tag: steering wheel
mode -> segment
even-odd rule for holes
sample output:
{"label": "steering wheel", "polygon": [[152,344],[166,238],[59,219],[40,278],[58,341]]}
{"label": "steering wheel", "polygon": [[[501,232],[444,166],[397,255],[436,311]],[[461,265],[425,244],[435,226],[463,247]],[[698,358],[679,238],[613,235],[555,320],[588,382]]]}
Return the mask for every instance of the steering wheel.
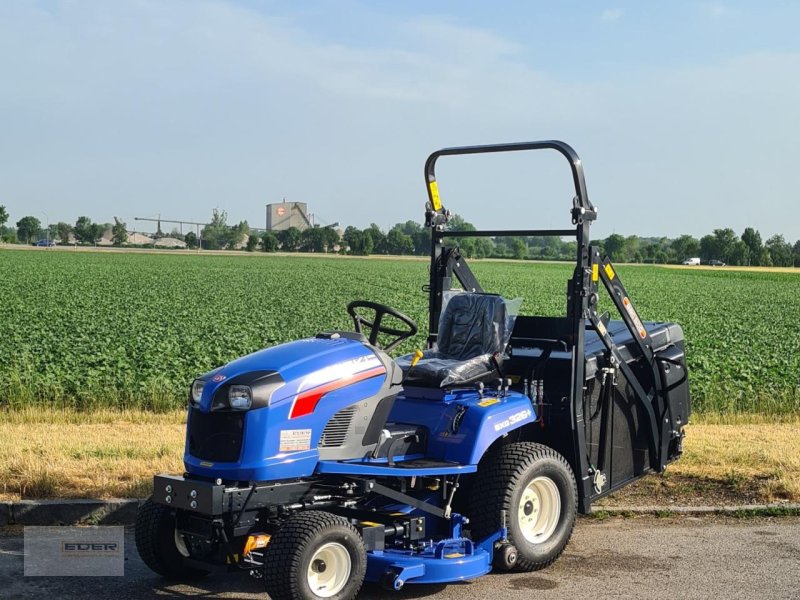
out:
{"label": "steering wheel", "polygon": [[[371,345],[381,347],[377,344],[380,333],[396,337],[391,342],[381,349],[388,351],[394,348],[403,341],[415,335],[418,331],[418,325],[409,317],[389,306],[369,301],[358,300],[348,303],[347,310],[354,322],[356,333],[361,333],[365,326],[369,331],[368,341]],[[407,330],[396,329],[380,324],[385,315],[389,315],[397,319],[403,324],[408,326]],[[365,308],[374,311],[374,316],[371,321],[357,312],[357,308]]]}

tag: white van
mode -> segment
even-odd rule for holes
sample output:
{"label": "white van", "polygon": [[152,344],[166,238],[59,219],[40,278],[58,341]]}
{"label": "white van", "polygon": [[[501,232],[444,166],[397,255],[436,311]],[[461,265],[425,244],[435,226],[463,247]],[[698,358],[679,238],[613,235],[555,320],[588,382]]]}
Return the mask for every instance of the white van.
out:
{"label": "white van", "polygon": [[681,263],[684,265],[688,265],[692,266],[701,264],[701,259],[698,257],[691,257],[693,258],[688,258]]}

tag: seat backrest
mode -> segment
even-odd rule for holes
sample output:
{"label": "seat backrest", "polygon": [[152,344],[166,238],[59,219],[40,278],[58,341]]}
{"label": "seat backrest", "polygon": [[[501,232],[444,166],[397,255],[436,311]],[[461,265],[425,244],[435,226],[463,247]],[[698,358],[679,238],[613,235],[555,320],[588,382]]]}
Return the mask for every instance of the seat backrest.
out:
{"label": "seat backrest", "polygon": [[506,302],[502,296],[473,293],[457,293],[452,296],[445,306],[440,318],[437,340],[437,351],[445,358],[463,361],[482,355],[503,352],[507,335],[507,313]]}

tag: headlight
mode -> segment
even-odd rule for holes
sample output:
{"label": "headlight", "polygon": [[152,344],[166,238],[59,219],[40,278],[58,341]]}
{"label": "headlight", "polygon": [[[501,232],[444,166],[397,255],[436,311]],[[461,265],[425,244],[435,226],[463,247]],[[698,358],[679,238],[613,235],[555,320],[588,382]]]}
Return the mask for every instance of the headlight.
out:
{"label": "headlight", "polygon": [[229,404],[231,409],[238,410],[246,410],[250,408],[252,404],[252,392],[250,386],[238,385],[232,385],[229,389]]}
{"label": "headlight", "polygon": [[200,401],[206,382],[202,380],[195,380],[192,385],[191,390],[191,397],[193,405],[199,405]]}

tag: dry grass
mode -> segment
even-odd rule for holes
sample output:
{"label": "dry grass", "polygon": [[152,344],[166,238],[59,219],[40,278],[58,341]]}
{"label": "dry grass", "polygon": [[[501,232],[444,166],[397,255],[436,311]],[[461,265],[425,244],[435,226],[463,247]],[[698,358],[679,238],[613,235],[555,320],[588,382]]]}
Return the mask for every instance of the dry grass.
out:
{"label": "dry grass", "polygon": [[103,411],[91,413],[64,412],[48,409],[29,409],[25,411],[0,413],[0,496],[4,499],[59,497],[140,497],[148,495],[153,474],[157,472],[181,472],[185,416],[184,411],[160,414],[137,411]]}
{"label": "dry grass", "polygon": [[[141,411],[102,411],[87,413],[46,409],[29,409],[0,413],[0,495],[4,499],[59,497],[141,497],[149,494],[152,475],[158,472],[181,472],[185,419],[184,411],[157,414]],[[694,418],[688,429],[684,456],[670,467],[665,475],[649,477],[615,495],[614,501],[646,503],[674,502],[714,504],[733,502],[761,502],[782,499],[800,502],[800,415],[777,419],[750,415],[706,415]]]}

